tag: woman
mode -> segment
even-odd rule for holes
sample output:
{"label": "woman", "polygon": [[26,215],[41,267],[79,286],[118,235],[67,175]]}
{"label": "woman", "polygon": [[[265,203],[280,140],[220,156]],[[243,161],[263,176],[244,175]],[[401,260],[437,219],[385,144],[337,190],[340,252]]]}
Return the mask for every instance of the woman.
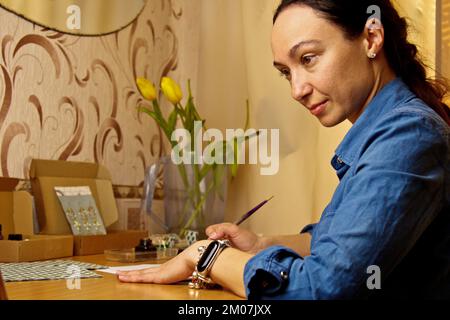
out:
{"label": "woman", "polygon": [[[215,282],[243,297],[258,299],[330,299],[353,298],[450,298],[450,244],[449,109],[442,101],[447,89],[444,83],[427,81],[423,64],[418,58],[416,47],[407,41],[407,26],[388,0],[283,0],[275,14],[272,38],[274,65],[290,82],[293,98],[307,108],[325,127],[332,127],[347,119],[354,124],[337,150],[331,164],[337,172],[340,182],[319,223],[305,227],[299,235],[272,237],[261,237],[231,224],[211,225],[206,231],[210,239],[227,239],[233,247],[222,249],[207,275]],[[120,274],[120,281],[159,283],[173,283],[191,276],[199,258],[198,248],[208,246],[212,240],[195,243],[174,259],[156,269]],[[381,20],[369,16],[370,7],[379,12]]]}

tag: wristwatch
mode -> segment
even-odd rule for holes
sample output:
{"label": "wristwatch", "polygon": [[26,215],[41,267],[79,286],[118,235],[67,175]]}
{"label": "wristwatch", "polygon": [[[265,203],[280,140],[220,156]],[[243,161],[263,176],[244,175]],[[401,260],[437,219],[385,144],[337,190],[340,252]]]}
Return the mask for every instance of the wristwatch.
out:
{"label": "wristwatch", "polygon": [[192,275],[192,278],[189,284],[189,288],[196,289],[205,289],[213,287],[215,284],[209,276],[210,271],[214,263],[219,255],[222,251],[230,246],[229,240],[215,240],[207,246],[201,246],[198,248],[199,254],[199,259]]}

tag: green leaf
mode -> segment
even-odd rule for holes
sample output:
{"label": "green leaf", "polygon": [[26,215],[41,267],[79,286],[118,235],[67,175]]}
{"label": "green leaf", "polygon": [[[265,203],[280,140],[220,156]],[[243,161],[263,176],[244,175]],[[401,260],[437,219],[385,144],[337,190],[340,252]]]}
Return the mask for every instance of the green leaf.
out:
{"label": "green leaf", "polygon": [[237,163],[233,163],[231,166],[231,173],[233,180],[237,175],[238,169],[238,165]]}
{"label": "green leaf", "polygon": [[250,107],[249,100],[247,100],[246,103],[246,119],[244,129],[244,131],[247,131],[248,127],[249,129],[250,121]]}
{"label": "green leaf", "polygon": [[199,181],[201,181],[205,178],[208,173],[213,167],[213,165],[205,164],[204,164],[199,173]]}
{"label": "green leaf", "polygon": [[160,124],[161,120],[156,113],[145,107],[138,107],[138,112],[145,113],[154,119],[158,124],[158,125]]}
{"label": "green leaf", "polygon": [[154,100],[153,103],[153,107],[154,111],[161,120],[165,122],[164,118],[161,111],[158,103],[157,100]]}
{"label": "green leaf", "polygon": [[226,167],[223,165],[214,165],[213,170],[213,179],[215,192],[216,192],[221,200],[224,201],[224,196],[222,188],[223,183],[226,183],[222,180],[225,178],[225,172]]}
{"label": "green leaf", "polygon": [[246,136],[248,135],[246,135],[244,139],[246,140],[244,141],[250,140],[248,139],[252,138],[256,136],[259,136],[260,135],[260,131],[259,130],[257,131],[253,134],[251,135]]}
{"label": "green leaf", "polygon": [[188,106],[191,113],[192,119],[196,121],[203,121],[198,113],[194,103],[194,99],[192,95],[190,80],[189,78],[188,81],[188,91],[189,95],[186,109]]}
{"label": "green leaf", "polygon": [[160,127],[166,135],[169,140],[171,139],[171,134],[168,130],[167,125],[163,118],[156,112],[152,111],[149,109],[145,107],[138,107],[138,112],[146,113],[148,115],[154,119],[158,126],[160,126]]}
{"label": "green leaf", "polygon": [[186,124],[185,128],[190,132],[192,132],[194,124],[193,122],[192,109],[191,101],[189,98],[185,109],[186,117]]}
{"label": "green leaf", "polygon": [[179,103],[175,105],[174,105],[176,109],[177,107],[178,112],[184,121],[186,121],[186,113],[181,104]]}
{"label": "green leaf", "polygon": [[193,111],[195,120],[200,121],[204,122],[203,123],[203,125],[205,124],[206,120],[202,120],[195,107],[194,105]]}
{"label": "green leaf", "polygon": [[231,172],[232,178],[235,178],[237,174],[238,168],[238,155],[239,157],[238,151],[239,153],[238,147],[238,143],[237,138],[234,138],[233,141],[233,156],[234,156],[232,165],[231,166]]}
{"label": "green leaf", "polygon": [[176,108],[174,108],[174,109],[170,115],[168,121],[168,128],[171,133],[175,130],[176,123],[178,118],[178,113]]}

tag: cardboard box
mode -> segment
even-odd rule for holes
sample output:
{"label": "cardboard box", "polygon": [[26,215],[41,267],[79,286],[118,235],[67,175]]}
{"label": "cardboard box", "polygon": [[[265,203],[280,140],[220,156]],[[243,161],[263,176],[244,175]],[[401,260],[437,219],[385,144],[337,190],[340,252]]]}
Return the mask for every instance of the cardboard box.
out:
{"label": "cardboard box", "polygon": [[38,220],[41,234],[59,235],[72,233],[60,203],[54,189],[55,186],[67,187],[84,186],[89,186],[101,215],[106,229],[118,220],[118,213],[113,192],[110,174],[104,166],[93,163],[75,162],[33,159],[30,168],[30,176],[33,193],[35,197]]}
{"label": "cardboard box", "polygon": [[41,260],[48,260],[58,258],[73,256],[73,246],[74,240],[72,236],[61,236],[39,235],[24,235],[24,239],[29,239],[22,241],[10,241],[6,240],[0,241],[0,262],[29,262]]}
{"label": "cardboard box", "polygon": [[19,179],[11,178],[0,178],[0,192],[9,192],[14,191],[16,187],[19,183],[20,181]]}
{"label": "cardboard box", "polygon": [[42,160],[33,159],[31,163],[30,174],[32,189],[35,197],[38,220],[41,234],[62,235],[72,234],[70,227],[54,189],[55,186],[67,187],[84,186],[89,186],[98,208],[108,234],[104,235],[80,236],[74,236],[73,254],[77,256],[84,255],[102,254],[106,250],[133,248],[139,244],[139,240],[148,236],[146,231],[125,230],[115,231],[110,229],[118,219],[118,212],[112,186],[110,174],[104,166],[94,163]]}
{"label": "cardboard box", "polygon": [[33,198],[28,192],[22,191],[13,191],[19,180],[15,179],[0,178],[0,224],[2,224],[2,233],[5,240],[11,234],[22,234],[29,241],[18,241],[0,240],[0,262],[19,262],[43,260],[72,256],[73,250],[73,236],[39,236],[33,235]]}
{"label": "cardboard box", "polygon": [[106,235],[78,236],[74,236],[74,255],[77,256],[101,254],[106,250],[127,249],[136,247],[139,243],[140,239],[148,237],[148,231],[128,230],[126,231],[111,231]]}

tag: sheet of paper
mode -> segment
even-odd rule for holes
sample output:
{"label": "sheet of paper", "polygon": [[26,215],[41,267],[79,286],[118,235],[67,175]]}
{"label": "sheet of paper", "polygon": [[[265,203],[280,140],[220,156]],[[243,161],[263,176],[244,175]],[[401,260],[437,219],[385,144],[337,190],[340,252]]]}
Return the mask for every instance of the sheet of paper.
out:
{"label": "sheet of paper", "polygon": [[116,267],[110,267],[107,269],[103,269],[95,270],[102,272],[112,274],[117,274],[117,271],[133,271],[145,269],[150,268],[155,268],[160,266],[160,264],[143,264],[141,265],[122,266]]}

